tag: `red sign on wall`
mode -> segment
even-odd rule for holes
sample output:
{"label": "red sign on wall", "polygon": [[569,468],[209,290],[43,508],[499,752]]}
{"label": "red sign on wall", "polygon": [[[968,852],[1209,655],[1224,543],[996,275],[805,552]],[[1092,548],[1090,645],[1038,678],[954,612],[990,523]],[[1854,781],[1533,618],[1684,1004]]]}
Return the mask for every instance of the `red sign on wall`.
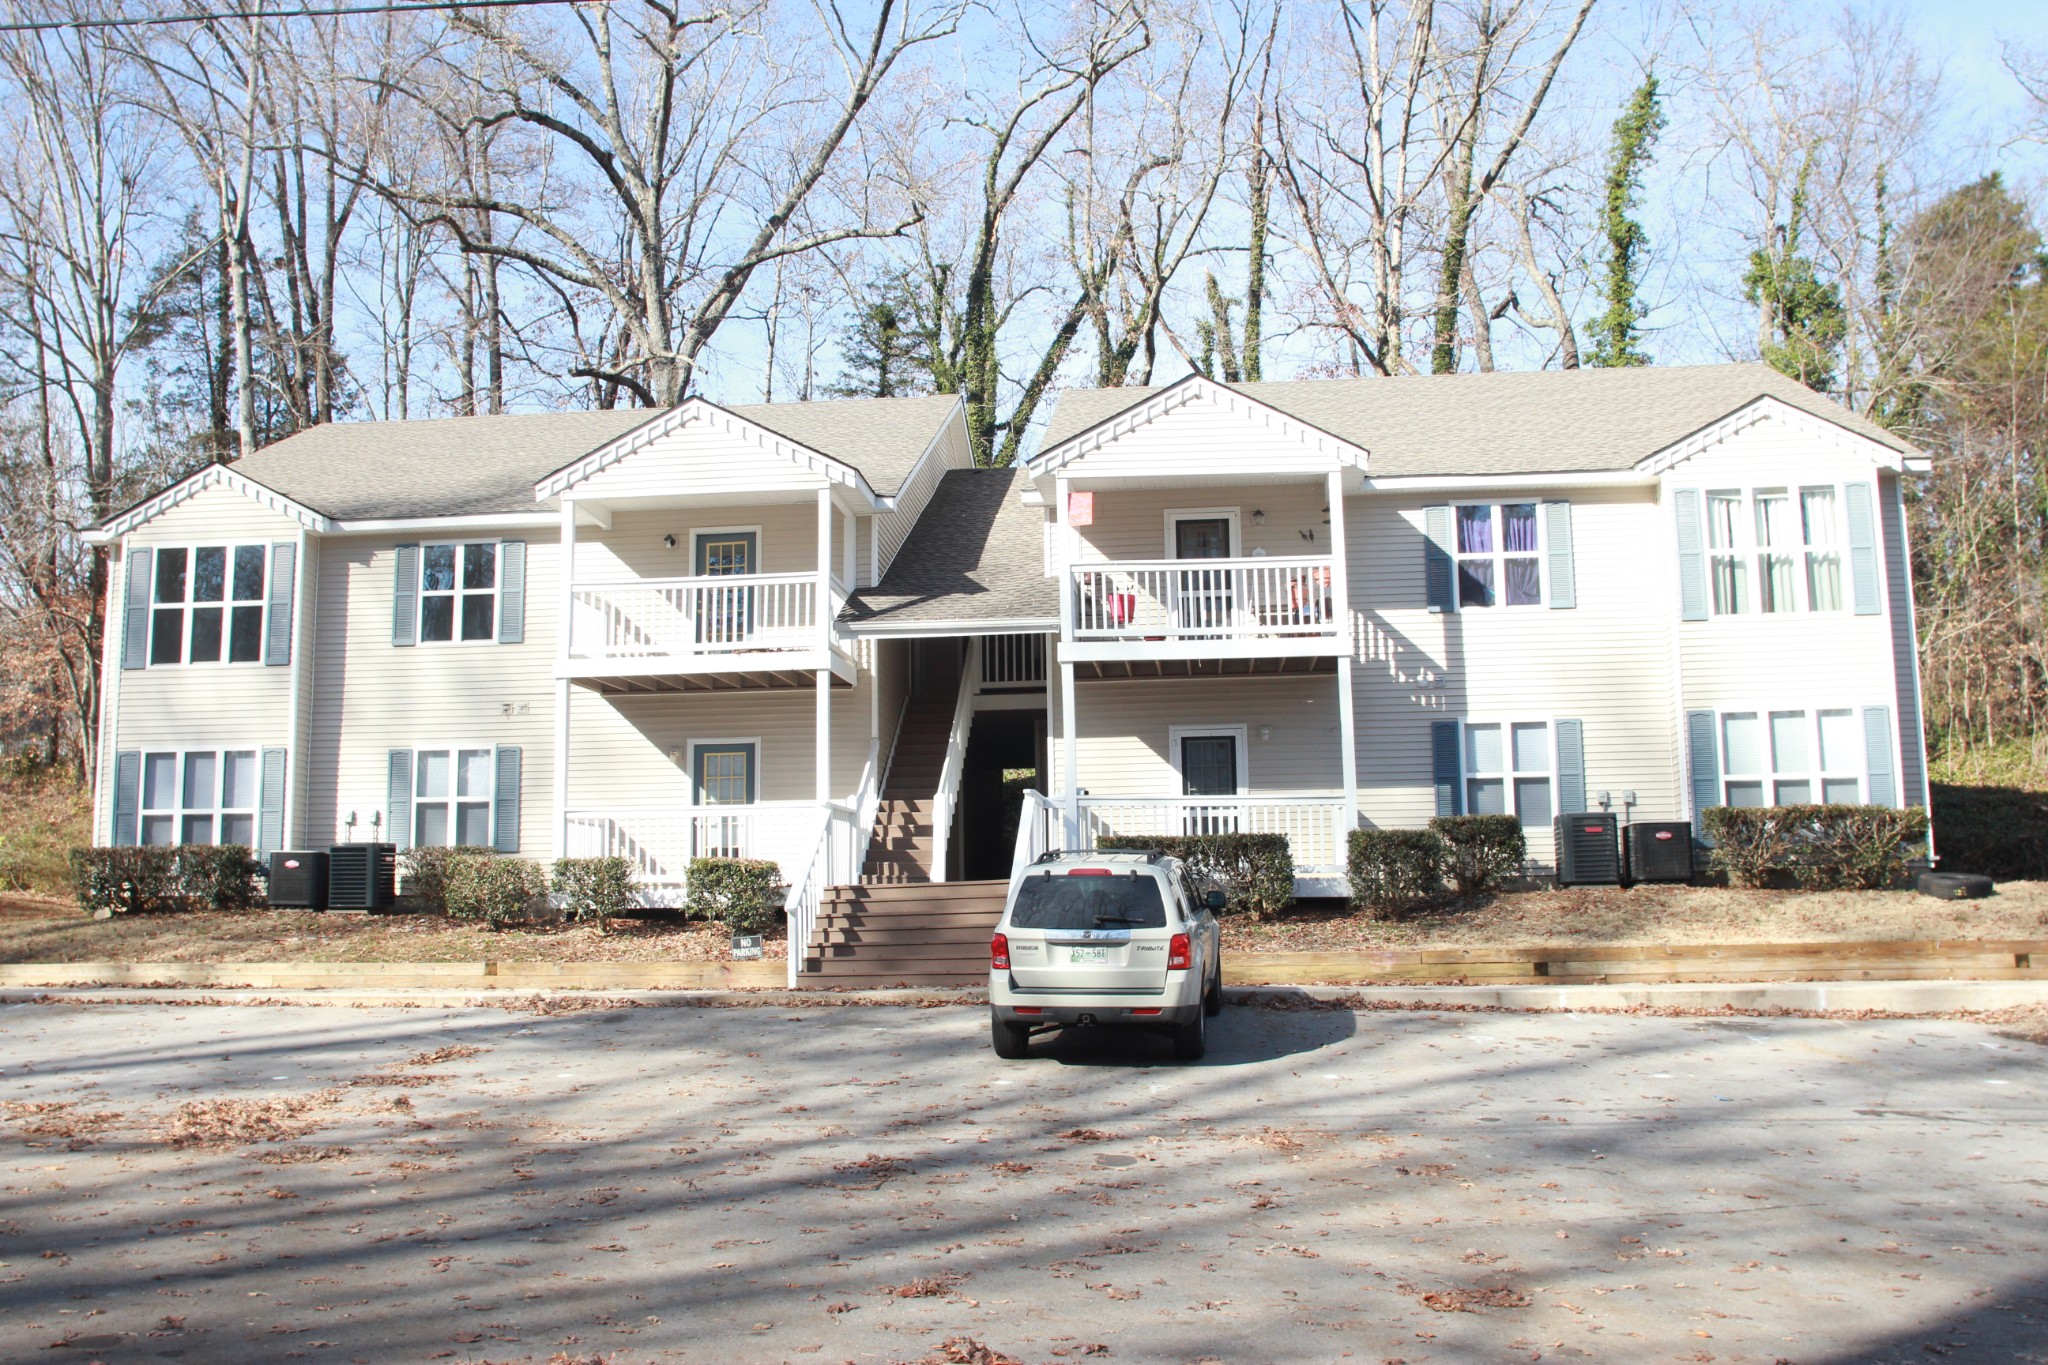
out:
{"label": "red sign on wall", "polygon": [[1092,491],[1071,491],[1068,495],[1068,520],[1070,525],[1079,527],[1092,526],[1094,502],[1094,495]]}

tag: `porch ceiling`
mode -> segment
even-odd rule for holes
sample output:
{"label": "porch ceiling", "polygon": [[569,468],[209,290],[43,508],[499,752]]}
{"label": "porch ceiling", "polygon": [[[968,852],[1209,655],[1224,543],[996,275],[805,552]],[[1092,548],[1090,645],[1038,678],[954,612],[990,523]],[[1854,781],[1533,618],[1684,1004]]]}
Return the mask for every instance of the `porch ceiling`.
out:
{"label": "porch ceiling", "polygon": [[1329,656],[1281,656],[1269,657],[1198,659],[1102,660],[1076,661],[1075,666],[1077,681],[1110,681],[1186,677],[1287,676],[1336,673],[1337,659]]}
{"label": "porch ceiling", "polygon": [[[815,673],[803,670],[764,670],[721,673],[667,674],[626,677],[582,677],[570,679],[577,685],[598,694],[607,696],[800,689],[808,691],[815,689]],[[841,689],[853,687],[853,682],[835,669],[832,686]]]}

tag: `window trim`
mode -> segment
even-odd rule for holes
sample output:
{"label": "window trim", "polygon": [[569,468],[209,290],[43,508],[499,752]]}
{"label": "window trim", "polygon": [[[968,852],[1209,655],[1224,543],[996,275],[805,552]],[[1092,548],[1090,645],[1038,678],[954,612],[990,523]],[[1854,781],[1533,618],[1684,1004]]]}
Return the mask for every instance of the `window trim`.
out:
{"label": "window trim", "polygon": [[[504,537],[461,540],[422,540],[419,544],[413,585],[415,593],[413,638],[416,647],[480,646],[497,644],[502,624],[503,556]],[[425,584],[428,551],[453,545],[458,551],[471,544],[488,544],[494,547],[493,585],[488,591],[492,601],[492,629],[486,637],[463,639],[461,633],[461,605],[464,597],[484,596],[484,591],[462,589],[460,582],[463,555],[457,553],[456,586],[452,593],[435,591],[430,595],[453,597],[451,638],[447,640],[429,639],[425,633],[425,606],[430,593]]]}
{"label": "window trim", "polygon": [[[1517,777],[1543,776],[1549,785],[1552,820],[1561,813],[1559,809],[1558,718],[1545,716],[1481,714],[1456,718],[1460,775],[1459,810],[1472,815],[1471,784],[1473,780],[1498,776],[1503,782],[1506,813],[1515,815],[1525,831],[1533,828],[1549,831],[1550,825],[1531,826],[1521,822],[1512,784]],[[1516,769],[1513,765],[1513,726],[1539,724],[1545,727],[1547,768],[1540,773]],[[1502,738],[1503,767],[1499,773],[1475,773],[1470,767],[1469,729],[1474,726],[1499,726]]]}
{"label": "window trim", "polygon": [[[1746,483],[1701,487],[1701,550],[1705,567],[1707,619],[1829,617],[1853,615],[1853,589],[1848,552],[1846,485],[1857,479],[1787,479],[1778,483]],[[1797,542],[1790,546],[1765,548],[1757,543],[1757,498],[1759,493],[1783,494],[1789,502]],[[1792,561],[1793,606],[1786,610],[1766,612],[1760,607],[1765,554],[1786,553]],[[1804,493],[1827,490],[1833,498],[1833,537],[1823,548],[1810,545],[1805,538]],[[1747,609],[1725,612],[1718,607],[1715,587],[1717,562],[1732,558],[1740,562],[1746,576]],[[1838,606],[1834,608],[1813,607],[1807,563],[1816,550],[1835,556]],[[1732,494],[1738,498],[1735,544],[1724,548],[1714,547],[1713,499]]]}
{"label": "window trim", "polygon": [[1204,520],[1225,519],[1228,524],[1229,552],[1226,559],[1244,558],[1241,533],[1241,506],[1199,507],[1168,508],[1163,511],[1163,558],[1176,563],[1181,562],[1176,554],[1177,538],[1177,523],[1183,520]]}
{"label": "window trim", "polygon": [[754,770],[751,776],[753,799],[740,809],[762,805],[763,771],[765,767],[765,750],[760,736],[717,737],[693,738],[686,743],[686,761],[684,772],[686,806],[693,810],[717,811],[733,809],[733,805],[700,802],[698,798],[697,755],[700,748],[752,746]]}
{"label": "window trim", "polygon": [[1249,727],[1244,724],[1169,726],[1169,757],[1175,780],[1174,798],[1183,800],[1222,799],[1222,797],[1204,798],[1188,797],[1185,792],[1185,777],[1183,769],[1182,740],[1189,738],[1208,738],[1225,737],[1234,740],[1237,772],[1237,796],[1251,795],[1250,782],[1248,744]]}
{"label": "window trim", "polygon": [[[249,815],[253,837],[245,846],[254,851],[259,845],[263,804],[263,745],[225,744],[190,748],[138,747],[139,763],[135,810],[137,846],[148,846],[144,834],[148,818],[168,814],[173,820],[173,834],[181,836],[188,814],[201,814],[201,809],[183,805],[186,761],[190,755],[211,754],[216,760],[214,805],[202,812],[212,817],[214,837],[207,846],[221,846],[222,820],[229,815]],[[254,804],[247,808],[225,806],[226,754],[249,753],[254,765]],[[178,804],[169,808],[147,806],[149,759],[170,754],[175,762],[174,783]],[[180,836],[167,846],[176,847],[186,842]]]}
{"label": "window trim", "polygon": [[[1719,774],[1716,794],[1720,805],[1727,805],[1730,781],[1755,781],[1763,785],[1767,805],[1775,805],[1777,782],[1806,780],[1812,788],[1813,804],[1820,804],[1825,779],[1851,777],[1857,782],[1858,804],[1869,804],[1870,766],[1863,717],[1867,705],[1888,706],[1885,702],[1862,703],[1836,701],[1820,705],[1803,700],[1768,704],[1722,704],[1713,706],[1715,757]],[[1816,761],[1822,756],[1818,717],[1822,711],[1847,711],[1852,728],[1852,743],[1859,753],[1854,769],[1830,771],[1817,765],[1796,773],[1780,774],[1769,768],[1757,773],[1730,773],[1725,723],[1729,715],[1755,715],[1762,727],[1766,762],[1770,762],[1770,717],[1773,713],[1796,712],[1805,714],[1810,755]],[[1891,739],[1893,772],[1899,771],[1896,738]]]}
{"label": "window trim", "polygon": [[[179,668],[262,667],[269,634],[273,561],[273,541],[220,540],[137,543],[133,548],[150,550],[147,599],[148,625],[143,653],[145,669]],[[219,605],[223,612],[220,659],[195,661],[189,657],[196,604],[192,594],[196,587],[196,552],[205,548],[223,548],[227,554],[225,595]],[[175,608],[182,613],[181,656],[177,663],[154,661],[157,610],[173,610],[173,604],[157,602],[156,583],[164,551],[186,551],[186,596]],[[263,581],[257,599],[238,599],[233,596],[233,554],[239,548],[257,548],[262,554]],[[259,608],[258,647],[253,660],[231,660],[232,612],[236,606]]]}
{"label": "window trim", "polygon": [[763,526],[757,525],[691,526],[687,534],[688,560],[686,566],[689,577],[707,577],[698,572],[697,567],[700,541],[706,537],[732,536],[750,534],[754,537],[755,565],[747,576],[758,575],[766,571],[762,566],[766,558],[766,540]]}
{"label": "window trim", "polygon": [[[479,743],[458,743],[435,741],[410,745],[412,758],[409,806],[411,825],[400,848],[434,847],[449,848],[462,846],[455,841],[456,831],[455,808],[458,804],[482,801],[486,808],[487,836],[479,846],[495,848],[497,836],[498,797],[497,784],[499,743],[491,741]],[[452,789],[447,797],[423,798],[419,792],[422,768],[421,757],[423,753],[448,753],[451,761],[451,784],[455,781],[457,753],[482,749],[489,757],[489,794],[483,797],[459,798]],[[445,804],[449,809],[449,842],[425,846],[418,840],[420,808],[427,803]]]}
{"label": "window trim", "polygon": [[[1451,518],[1449,555],[1451,560],[1450,610],[1457,612],[1468,610],[1462,600],[1460,565],[1467,560],[1489,559],[1496,567],[1495,602],[1489,606],[1470,608],[1483,611],[1540,609],[1549,607],[1552,599],[1547,518],[1544,512],[1545,500],[1540,498],[1525,499],[1504,498],[1491,501],[1452,501],[1449,505]],[[1539,593],[1537,602],[1509,605],[1505,600],[1505,522],[1503,508],[1508,505],[1528,505],[1534,507],[1537,536],[1536,549],[1528,554],[1516,553],[1514,559],[1534,557],[1538,565]],[[1465,554],[1458,549],[1458,514],[1462,508],[1488,507],[1492,513],[1496,544],[1502,547],[1488,554]]]}

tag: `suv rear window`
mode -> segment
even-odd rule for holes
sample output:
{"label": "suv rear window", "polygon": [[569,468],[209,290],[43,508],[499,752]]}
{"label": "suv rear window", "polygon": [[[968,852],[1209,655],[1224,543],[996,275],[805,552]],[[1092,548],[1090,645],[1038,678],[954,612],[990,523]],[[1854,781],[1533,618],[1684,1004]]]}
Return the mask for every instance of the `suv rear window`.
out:
{"label": "suv rear window", "polygon": [[1058,930],[1163,928],[1166,924],[1166,907],[1160,881],[1152,876],[1124,874],[1106,876],[1037,874],[1028,876],[1019,887],[1010,919],[1015,928]]}

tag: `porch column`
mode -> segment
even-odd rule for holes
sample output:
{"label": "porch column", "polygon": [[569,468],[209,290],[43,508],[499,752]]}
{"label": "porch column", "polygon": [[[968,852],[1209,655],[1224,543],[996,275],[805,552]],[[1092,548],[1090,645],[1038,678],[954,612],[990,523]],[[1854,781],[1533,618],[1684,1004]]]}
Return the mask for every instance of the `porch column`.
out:
{"label": "porch column", "polygon": [[[556,680],[552,789],[556,858],[568,856],[568,811],[571,684],[565,676]],[[565,664],[571,656],[574,609],[576,529],[575,500],[565,496],[561,500],[560,549],[558,563],[558,658]]]}
{"label": "porch column", "polygon": [[575,504],[571,498],[565,496],[560,499],[561,521],[558,578],[558,657],[565,661],[571,656],[574,615],[574,595],[576,536]]}
{"label": "porch column", "polygon": [[565,677],[556,681],[552,793],[554,808],[555,840],[555,857],[560,858],[570,856],[568,848],[568,765],[570,730],[571,685]]}
{"label": "porch column", "polygon": [[1075,666],[1072,662],[1061,661],[1062,763],[1062,800],[1066,830],[1065,847],[1072,849],[1079,843],[1079,827],[1077,767],[1078,759]]}
{"label": "porch column", "polygon": [[832,544],[833,506],[830,487],[818,490],[817,513],[817,608],[819,620],[819,649],[829,650],[832,638]]}
{"label": "porch column", "polygon": [[1340,866],[1348,863],[1348,834],[1357,827],[1358,818],[1355,707],[1353,680],[1354,652],[1348,579],[1348,552],[1344,500],[1345,471],[1340,467],[1327,475],[1326,497],[1330,510],[1331,593],[1341,647],[1337,671],[1340,756],[1343,779],[1344,809],[1337,856]]}
{"label": "porch column", "polygon": [[816,754],[816,800],[821,806],[832,799],[831,778],[831,691],[833,672],[829,666],[816,671],[816,723],[815,732]]}

